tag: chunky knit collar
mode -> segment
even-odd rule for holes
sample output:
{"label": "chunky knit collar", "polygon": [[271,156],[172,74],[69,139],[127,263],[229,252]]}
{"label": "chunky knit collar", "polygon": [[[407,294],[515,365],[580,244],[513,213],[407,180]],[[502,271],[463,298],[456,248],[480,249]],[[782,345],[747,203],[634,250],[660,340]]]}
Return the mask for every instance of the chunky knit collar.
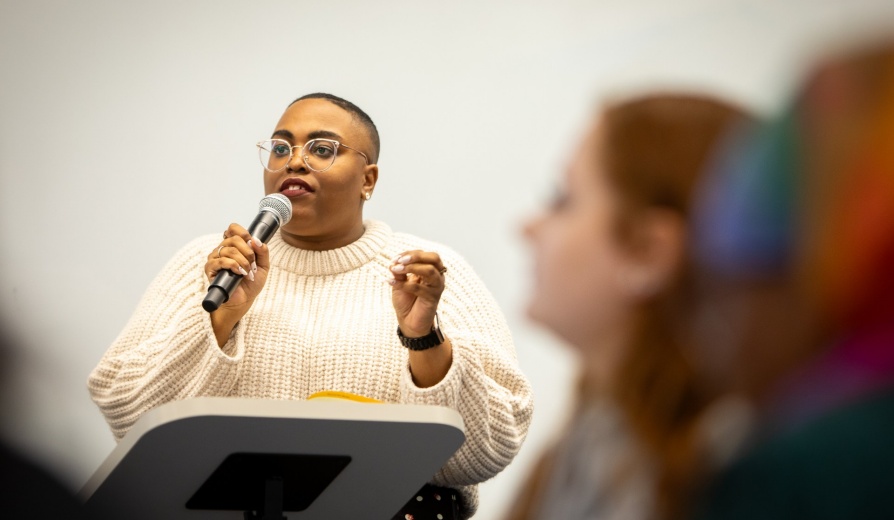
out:
{"label": "chunky knit collar", "polygon": [[350,271],[370,262],[376,255],[380,254],[393,234],[391,228],[383,222],[368,219],[364,223],[365,229],[364,234],[356,241],[344,247],[323,251],[315,251],[299,249],[284,242],[281,237],[280,233],[275,233],[274,237],[269,240],[268,245],[271,256],[271,264],[280,269],[306,276],[322,276],[339,274]]}

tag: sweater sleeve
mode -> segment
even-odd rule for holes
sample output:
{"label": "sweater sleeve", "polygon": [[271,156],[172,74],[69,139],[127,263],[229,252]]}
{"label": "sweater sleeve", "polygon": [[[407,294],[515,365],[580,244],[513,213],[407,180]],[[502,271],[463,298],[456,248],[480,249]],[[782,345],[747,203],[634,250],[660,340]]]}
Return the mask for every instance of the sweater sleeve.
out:
{"label": "sweater sleeve", "polygon": [[532,417],[533,401],[530,384],[519,368],[509,328],[496,303],[481,281],[463,259],[442,254],[450,276],[438,309],[443,331],[453,344],[453,359],[451,367],[443,380],[431,388],[417,388],[413,382],[408,366],[404,369],[400,386],[403,403],[441,405],[456,409],[464,419],[466,441],[436,475],[433,482],[447,487],[468,486],[488,480],[504,469],[518,452],[526,435]]}
{"label": "sweater sleeve", "polygon": [[194,240],[179,251],[165,266],[148,288],[126,326],[88,377],[88,390],[109,424],[116,439],[120,439],[144,412],[166,402],[199,396],[224,396],[232,389],[238,376],[243,351],[240,326],[236,327],[229,340],[222,348],[218,347],[208,314],[200,305],[208,286],[203,271],[208,251],[220,240],[215,236],[206,236]]}

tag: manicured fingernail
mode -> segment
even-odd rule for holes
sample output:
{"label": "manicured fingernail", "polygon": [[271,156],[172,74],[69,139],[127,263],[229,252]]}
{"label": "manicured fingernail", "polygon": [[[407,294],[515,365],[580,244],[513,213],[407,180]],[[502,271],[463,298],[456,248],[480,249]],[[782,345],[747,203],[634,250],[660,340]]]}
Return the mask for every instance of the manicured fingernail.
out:
{"label": "manicured fingernail", "polygon": [[246,276],[249,274],[244,270],[245,269],[240,266],[238,269],[240,273],[244,276]]}
{"label": "manicured fingernail", "polygon": [[248,246],[251,247],[252,247],[252,240],[249,240],[247,243]]}
{"label": "manicured fingernail", "polygon": [[396,264],[401,257],[401,255],[396,255],[396,256],[392,258],[391,262]]}
{"label": "manicured fingernail", "polygon": [[409,264],[412,258],[411,255],[405,255],[401,257],[400,257],[398,261],[398,262],[402,264]]}
{"label": "manicured fingernail", "polygon": [[255,237],[253,237],[252,236],[251,241],[255,241],[258,245],[259,247],[264,245],[263,242]]}
{"label": "manicured fingernail", "polygon": [[402,272],[405,270],[405,266],[401,264],[399,264],[391,267],[391,270],[394,272]]}
{"label": "manicured fingernail", "polygon": [[250,281],[254,281],[255,279],[254,271],[250,271],[249,270],[248,277]]}
{"label": "manicured fingernail", "polygon": [[256,272],[257,271],[257,267],[256,262],[253,261],[251,264],[251,268],[252,272]]}
{"label": "manicured fingernail", "polygon": [[386,280],[388,284],[393,286],[394,285],[397,283],[397,280],[393,278]]}

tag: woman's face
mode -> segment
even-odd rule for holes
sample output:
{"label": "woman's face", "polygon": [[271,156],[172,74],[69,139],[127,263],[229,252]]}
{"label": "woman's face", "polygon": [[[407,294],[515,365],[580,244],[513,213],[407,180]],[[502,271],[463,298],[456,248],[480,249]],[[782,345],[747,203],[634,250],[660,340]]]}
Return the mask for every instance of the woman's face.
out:
{"label": "woman's face", "polygon": [[525,226],[525,234],[534,252],[534,284],[528,307],[528,315],[573,345],[584,350],[606,340],[617,340],[623,332],[631,303],[622,281],[626,259],[616,232],[618,202],[600,163],[601,149],[601,132],[598,124],[593,127],[579,147],[564,175],[564,185],[552,206]]}
{"label": "woman's face", "polygon": [[[362,206],[364,193],[372,191],[377,178],[377,165],[367,165],[363,156],[355,151],[339,146],[334,163],[324,172],[311,171],[301,158],[298,147],[293,150],[293,157],[287,168],[277,172],[264,171],[265,194],[282,193],[292,201],[292,219],[281,230],[284,239],[294,245],[314,249],[326,249],[343,246],[358,238],[362,231]],[[277,124],[271,138],[282,139],[294,146],[303,146],[309,139],[320,138],[335,140],[371,156],[371,140],[362,126],[354,120],[350,113],[325,99],[304,99],[288,107]]]}

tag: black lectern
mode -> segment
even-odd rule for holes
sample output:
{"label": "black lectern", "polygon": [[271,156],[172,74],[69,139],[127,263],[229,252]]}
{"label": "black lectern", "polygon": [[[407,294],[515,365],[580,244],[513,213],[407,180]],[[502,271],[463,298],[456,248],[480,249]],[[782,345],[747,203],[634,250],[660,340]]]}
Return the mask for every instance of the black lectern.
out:
{"label": "black lectern", "polygon": [[133,520],[274,520],[390,519],[433,475],[461,445],[465,438],[462,418],[452,409],[436,406],[378,404],[333,400],[284,401],[226,398],[196,398],[165,404],[143,414],[79,492],[88,518],[125,518]]}

